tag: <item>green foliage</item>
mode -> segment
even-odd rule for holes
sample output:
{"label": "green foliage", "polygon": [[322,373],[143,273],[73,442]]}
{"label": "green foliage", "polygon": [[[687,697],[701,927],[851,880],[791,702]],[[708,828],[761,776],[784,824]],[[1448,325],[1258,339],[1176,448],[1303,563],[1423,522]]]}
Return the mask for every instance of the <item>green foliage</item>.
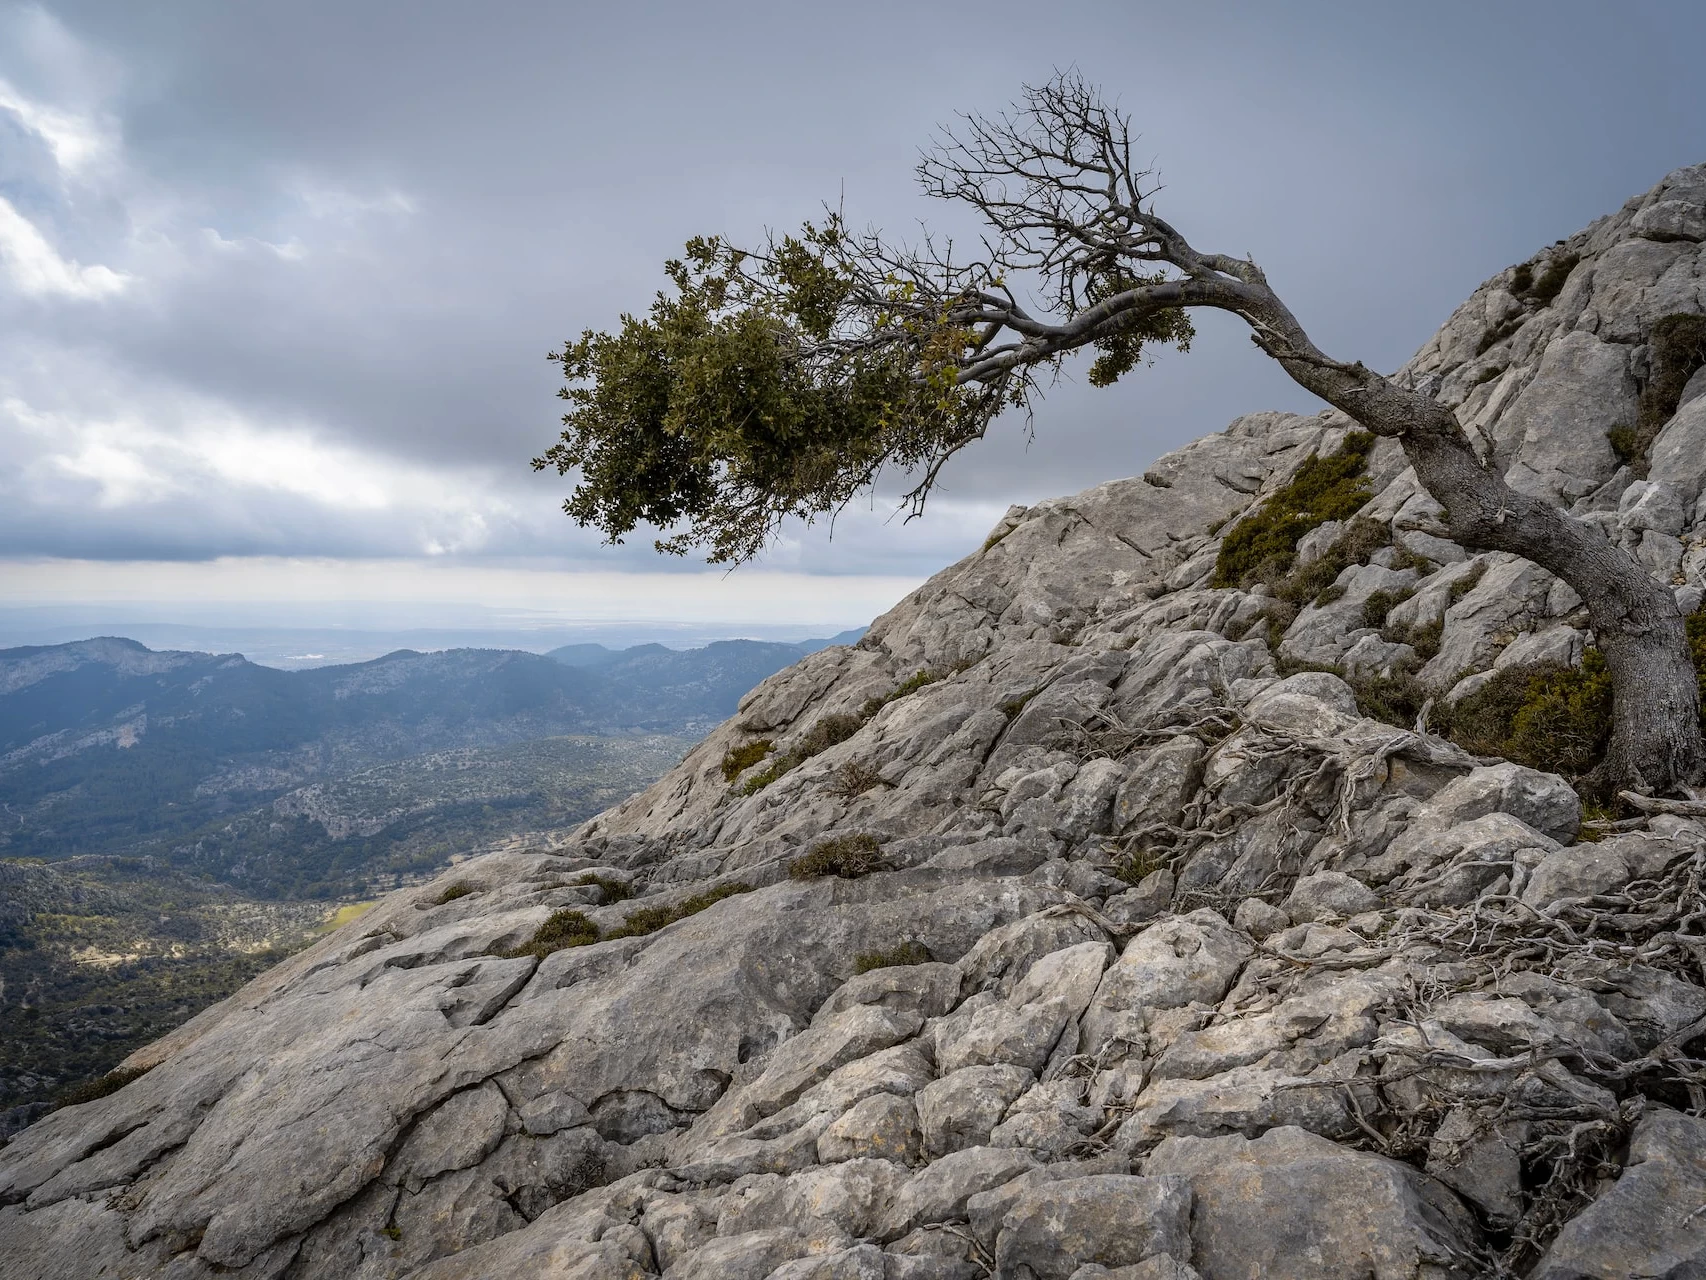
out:
{"label": "green foliage", "polygon": [[1673,313],[1656,320],[1649,331],[1650,374],[1640,393],[1636,425],[1617,424],[1606,433],[1615,454],[1639,478],[1647,477],[1651,445],[1676,411],[1688,379],[1706,364],[1706,316],[1689,313]]}
{"label": "green foliage", "polygon": [[1561,292],[1571,274],[1580,261],[1580,255],[1573,252],[1554,255],[1548,262],[1544,270],[1521,295],[1525,301],[1539,308],[1549,306]]}
{"label": "green foliage", "polygon": [[858,975],[884,968],[916,965],[930,962],[933,958],[927,947],[914,940],[907,940],[892,948],[858,953],[854,959],[854,973]]}
{"label": "green foliage", "polygon": [[[1127,316],[1106,336],[1098,337],[1093,344],[1102,354],[1095,359],[1087,373],[1090,384],[1097,387],[1109,387],[1144,360],[1144,343],[1172,344],[1179,352],[1188,352],[1195,329],[1188,315],[1183,309],[1165,309],[1147,317]],[[1094,305],[1125,291],[1163,283],[1167,274],[1141,275],[1117,267],[1088,279],[1086,287],[1087,302]]]}
{"label": "green foliage", "polygon": [[564,909],[555,912],[542,923],[528,942],[503,954],[508,958],[530,955],[540,959],[559,950],[593,944],[600,941],[600,932],[596,924],[581,911],[574,909]]}
{"label": "green foliage", "polygon": [[1452,581],[1448,590],[1448,608],[1457,604],[1463,599],[1481,582],[1487,570],[1487,562],[1479,559],[1464,573]]}
{"label": "green foliage", "polygon": [[432,903],[436,906],[441,906],[478,892],[473,886],[461,881],[457,881],[446,887],[443,891]]}
{"label": "green foliage", "polygon": [[1313,603],[1318,607],[1325,607],[1334,603],[1343,598],[1346,593],[1346,588],[1336,583],[1332,583],[1322,589],[1315,597]]}
{"label": "green foliage", "polygon": [[[938,459],[981,435],[985,393],[956,386],[953,363],[975,340],[970,332],[920,314],[908,286],[892,284],[892,308],[873,313],[870,298],[857,294],[848,253],[856,252],[838,216],[819,227],[810,224],[754,255],[714,238],[695,238],[665,268],[672,290],[658,294],[644,318],[624,314],[615,333],[587,332],[549,357],[562,367],[568,408],[561,440],[533,463],[580,479],[563,509],[581,525],[598,528],[614,544],[642,523],[664,530],[686,528],[656,541],[658,550],[677,555],[702,546],[712,562],[742,562],[757,553],[784,518],[811,519],[840,508],[888,463],[906,470]],[[877,339],[860,343],[831,342],[851,326]]]}
{"label": "green foliage", "polygon": [[1395,592],[1380,590],[1371,593],[1365,600],[1362,611],[1362,623],[1364,627],[1383,628],[1386,624],[1387,616],[1391,610],[1415,594],[1411,588]]}
{"label": "green foliage", "polygon": [[1581,666],[1497,671],[1483,686],[1440,713],[1435,728],[1473,753],[1502,756],[1529,766],[1575,778],[1587,775],[1603,757],[1611,735],[1612,679],[1600,652],[1589,649]]}
{"label": "green foliage", "polygon": [[1285,576],[1295,563],[1298,540],[1326,521],[1349,519],[1371,496],[1365,479],[1369,454],[1376,438],[1369,432],[1352,432],[1337,451],[1328,457],[1312,456],[1301,465],[1295,475],[1256,510],[1237,523],[1223,540],[1211,585],[1222,587],[1249,587],[1259,581],[1274,582]]}
{"label": "green foliage", "polygon": [[881,850],[877,841],[869,835],[861,833],[830,838],[814,844],[804,855],[788,863],[788,875],[795,879],[811,879],[826,876],[854,879],[882,868]]}
{"label": "green foliage", "polygon": [[630,899],[632,895],[631,887],[621,882],[595,873],[585,873],[572,882],[575,886],[595,886],[601,890],[604,905],[610,905]]}
{"label": "green foliage", "polygon": [[1606,433],[1608,441],[1619,463],[1632,468],[1644,462],[1647,442],[1642,441],[1641,434],[1636,428],[1621,424],[1614,424]]}
{"label": "green foliage", "polygon": [[726,781],[731,782],[749,767],[765,757],[772,750],[773,742],[768,738],[760,738],[749,743],[728,749],[721,763],[721,772]]}
{"label": "green foliage", "polygon": [[1360,676],[1347,674],[1345,678],[1356,698],[1360,715],[1408,729],[1414,725],[1429,694],[1413,672],[1398,670],[1389,675]]}
{"label": "green foliage", "polygon": [[869,714],[861,715],[832,713],[821,716],[790,750],[779,755],[763,770],[749,778],[741,787],[740,794],[745,797],[754,794],[802,763],[854,736],[870,718]]}
{"label": "green foliage", "polygon": [[96,1100],[108,1096],[141,1077],[153,1068],[151,1064],[145,1067],[116,1069],[94,1079],[81,1083],[63,1091],[54,1097],[54,1106],[59,1107],[72,1106]]}
{"label": "green foliage", "polygon": [[729,897],[753,891],[753,886],[742,882],[731,882],[689,897],[671,907],[647,907],[630,914],[621,925],[607,934],[606,939],[644,936],[692,916]]}
{"label": "green foliage", "polygon": [[1134,887],[1138,885],[1148,876],[1165,866],[1165,852],[1148,847],[1142,847],[1128,852],[1114,864],[1112,871],[1114,877]]}

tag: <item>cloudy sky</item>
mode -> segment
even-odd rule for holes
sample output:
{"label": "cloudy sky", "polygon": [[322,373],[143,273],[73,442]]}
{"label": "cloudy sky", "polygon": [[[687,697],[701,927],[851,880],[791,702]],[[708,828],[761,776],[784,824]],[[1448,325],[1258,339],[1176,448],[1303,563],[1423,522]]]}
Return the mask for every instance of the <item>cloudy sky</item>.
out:
{"label": "cloudy sky", "polygon": [[836,526],[794,530],[764,563],[730,575],[656,557],[647,537],[610,549],[559,514],[564,482],[527,467],[556,432],[552,347],[648,303],[664,259],[699,232],[749,239],[841,199],[851,219],[902,231],[939,217],[910,179],[917,148],[957,110],[998,110],[1022,84],[1075,65],[1133,112],[1166,185],[1160,208],[1202,247],[1256,256],[1325,349],[1384,368],[1398,365],[1481,279],[1623,202],[1675,166],[1706,160],[1706,101],[1697,90],[1706,7],[1688,3],[1150,3],[623,3],[402,0],[0,3],[0,605],[255,606],[289,601],[305,620],[340,600],[540,612],[565,619],[857,625],[978,542],[1004,508],[1138,471],[1156,455],[1254,408],[1314,408],[1227,323],[1206,322],[1196,348],[1104,393],[1070,383],[1051,395],[1031,444],[1013,423],[955,463],[928,519],[903,528],[881,492]]}

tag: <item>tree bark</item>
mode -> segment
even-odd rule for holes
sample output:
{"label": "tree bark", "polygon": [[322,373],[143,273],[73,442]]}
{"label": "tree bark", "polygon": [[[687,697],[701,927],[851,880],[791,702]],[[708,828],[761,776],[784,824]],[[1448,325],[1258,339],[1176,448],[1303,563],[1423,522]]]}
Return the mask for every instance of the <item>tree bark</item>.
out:
{"label": "tree bark", "polygon": [[1258,279],[1245,282],[1252,288],[1243,312],[1254,328],[1257,341],[1295,380],[1377,435],[1398,439],[1421,485],[1445,508],[1445,522],[1453,540],[1471,549],[1503,551],[1526,558],[1568,583],[1585,601],[1596,642],[1605,658],[1613,683],[1613,722],[1608,756],[1587,780],[1587,789],[1603,803],[1623,787],[1649,794],[1678,790],[1699,782],[1706,757],[1699,724],[1698,683],[1689,652],[1685,624],[1672,593],[1595,526],[1566,514],[1544,499],[1517,492],[1475,452],[1454,413],[1429,396],[1399,386],[1359,365],[1346,365],[1323,356],[1277,297]]}

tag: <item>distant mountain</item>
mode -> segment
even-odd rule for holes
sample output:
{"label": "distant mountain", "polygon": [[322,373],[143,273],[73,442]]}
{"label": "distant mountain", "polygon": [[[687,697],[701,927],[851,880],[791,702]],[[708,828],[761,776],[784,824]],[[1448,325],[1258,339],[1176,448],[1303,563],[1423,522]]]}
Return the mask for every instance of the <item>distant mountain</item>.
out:
{"label": "distant mountain", "polygon": [[[617,781],[638,787],[670,762],[657,754],[681,749],[673,735],[691,735],[731,713],[746,690],[820,646],[731,640],[681,652],[650,644],[620,651],[580,645],[548,656],[507,650],[398,651],[367,663],[284,671],[250,663],[240,655],[151,650],[129,639],[105,637],[65,644],[0,650],[0,855],[57,858],[93,853],[157,853],[181,865],[200,864],[219,877],[258,873],[249,827],[236,819],[313,784],[433,753],[492,750],[564,736],[665,735],[665,747],[610,747],[576,757],[607,802]],[[458,803],[483,807],[534,804],[551,767],[543,764],[500,786],[497,770],[480,773],[495,791],[459,795]],[[367,816],[353,826],[322,823],[317,840],[369,839],[389,824]],[[267,881],[273,893],[325,885],[317,874],[305,882],[269,855]],[[286,802],[263,826],[318,821],[315,804]],[[396,810],[395,823],[419,822],[424,807],[414,800]],[[562,819],[573,806],[555,805],[551,811]],[[383,863],[395,852],[371,851]]]}

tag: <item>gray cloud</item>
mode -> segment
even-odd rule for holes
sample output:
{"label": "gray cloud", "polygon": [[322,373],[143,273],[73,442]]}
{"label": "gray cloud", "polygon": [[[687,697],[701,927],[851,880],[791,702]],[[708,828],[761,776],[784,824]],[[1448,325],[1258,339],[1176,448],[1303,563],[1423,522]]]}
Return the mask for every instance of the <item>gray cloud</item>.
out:
{"label": "gray cloud", "polygon": [[[1669,4],[1202,5],[986,4],[973,24],[954,6],[432,4],[65,3],[0,10],[0,76],[23,106],[0,106],[0,194],[52,252],[0,297],[0,554],[138,558],[246,555],[542,557],[628,569],[656,568],[647,538],[607,551],[555,513],[558,485],[525,465],[553,436],[551,346],[649,301],[663,260],[690,234],[788,225],[843,195],[850,215],[902,230],[933,210],[913,193],[909,165],[934,124],[960,109],[999,109],[1021,82],[1075,63],[1135,112],[1167,184],[1162,207],[1201,243],[1256,255],[1327,349],[1388,368],[1402,361],[1477,282],[1701,155],[1706,119],[1687,58],[1706,35],[1706,12]],[[1253,408],[1312,406],[1227,323],[1208,323],[1191,357],[1169,358],[1112,392],[1065,384],[1038,418],[1035,442],[1006,422],[947,471],[944,512],[909,531],[853,515],[833,545],[811,531],[773,557],[813,571],[924,572],[972,546],[992,511],[1139,470],[1156,455]]]}

